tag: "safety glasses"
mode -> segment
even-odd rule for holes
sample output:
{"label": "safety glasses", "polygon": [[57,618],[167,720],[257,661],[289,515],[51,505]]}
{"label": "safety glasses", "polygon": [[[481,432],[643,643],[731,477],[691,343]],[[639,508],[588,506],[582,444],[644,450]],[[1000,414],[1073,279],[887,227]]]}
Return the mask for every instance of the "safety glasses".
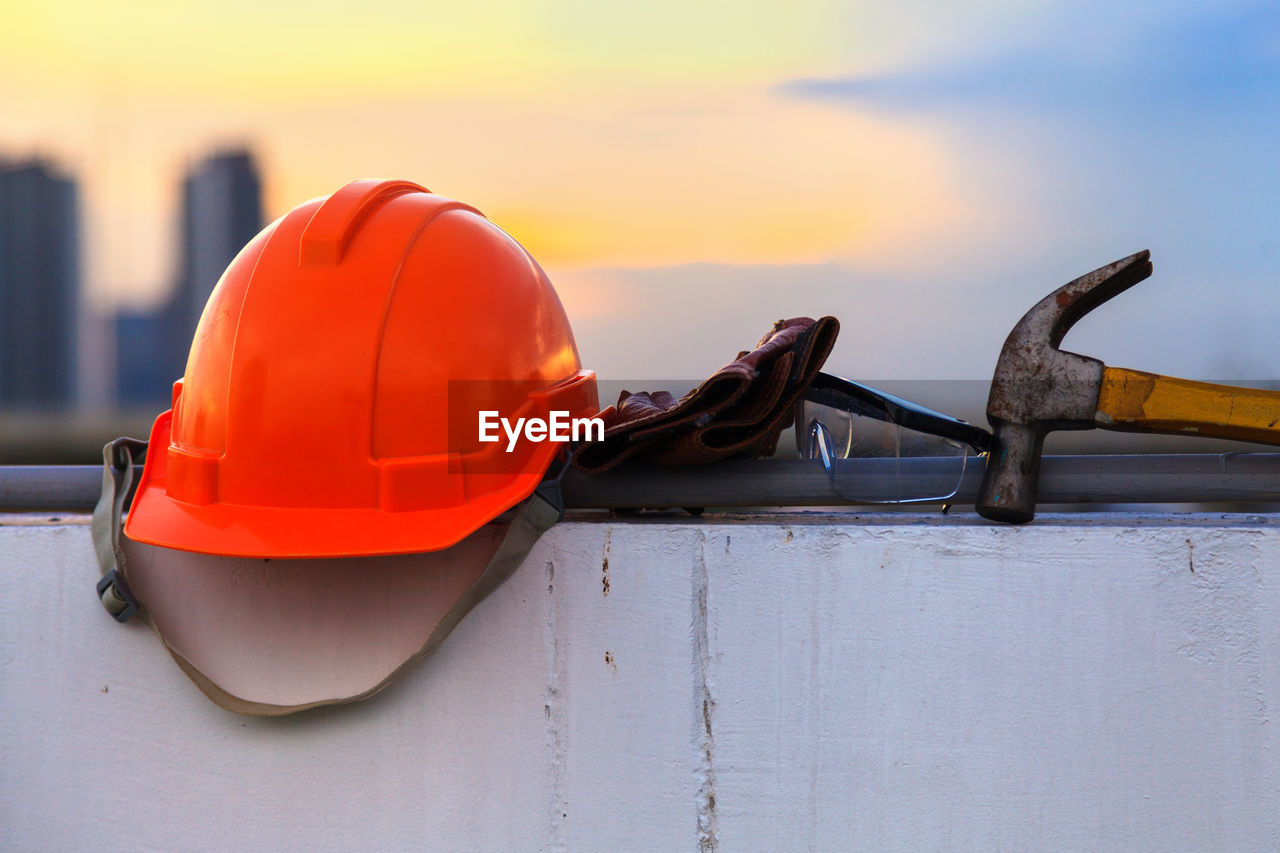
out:
{"label": "safety glasses", "polygon": [[[987,430],[864,385],[820,372],[797,407],[795,431],[799,456],[821,460],[837,495],[850,502],[884,504],[943,502],[957,494],[969,461],[989,450],[991,435]],[[855,467],[844,460],[862,459]]]}

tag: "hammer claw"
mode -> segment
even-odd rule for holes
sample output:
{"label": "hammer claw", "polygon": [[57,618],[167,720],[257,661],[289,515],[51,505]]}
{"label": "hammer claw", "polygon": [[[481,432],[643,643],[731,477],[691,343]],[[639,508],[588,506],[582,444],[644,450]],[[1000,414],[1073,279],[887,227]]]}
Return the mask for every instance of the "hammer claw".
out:
{"label": "hammer claw", "polygon": [[1066,334],[1078,320],[1102,304],[1150,276],[1152,272],[1149,250],[1144,250],[1097,269],[1068,283],[1040,302],[1026,317],[1037,313],[1050,321],[1049,334],[1049,345],[1056,349]]}

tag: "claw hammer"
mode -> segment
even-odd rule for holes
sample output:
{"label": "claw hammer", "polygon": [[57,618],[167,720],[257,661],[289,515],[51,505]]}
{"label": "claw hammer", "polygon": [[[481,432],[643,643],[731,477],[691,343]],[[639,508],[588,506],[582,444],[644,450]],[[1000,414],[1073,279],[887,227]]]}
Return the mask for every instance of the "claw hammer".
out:
{"label": "claw hammer", "polygon": [[987,413],[995,435],[975,508],[983,516],[1000,522],[1025,523],[1034,518],[1041,453],[1046,432],[1098,428],[1129,432],[1188,434],[1280,445],[1280,392],[1218,385],[1111,367],[1098,360],[1058,349],[1060,342],[1075,323],[1093,309],[1148,277],[1152,270],[1149,251],[1142,251],[1079,277],[1042,299],[1017,323],[1005,342],[992,380]]}

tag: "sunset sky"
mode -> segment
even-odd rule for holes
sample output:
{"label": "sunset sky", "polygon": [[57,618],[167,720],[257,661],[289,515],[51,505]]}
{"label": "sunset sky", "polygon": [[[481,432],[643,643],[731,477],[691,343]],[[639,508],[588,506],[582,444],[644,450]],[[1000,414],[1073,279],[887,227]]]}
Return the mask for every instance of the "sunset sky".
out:
{"label": "sunset sky", "polygon": [[962,8],[951,2],[607,3],[564,0],[459,3],[143,2],[121,5],[55,0],[8,9],[0,43],[0,155],[50,157],[81,181],[86,232],[85,287],[97,307],[154,302],[173,276],[177,184],[184,165],[222,145],[250,145],[262,162],[270,217],[357,177],[405,177],[474,204],[525,244],[555,280],[575,327],[584,361],[606,377],[707,375],[783,316],[835,314],[845,327],[830,366],[854,378],[988,378],[1005,334],[1032,302],[1069,278],[1142,248],[1152,249],[1156,276],[1085,320],[1066,345],[1124,366],[1198,377],[1280,379],[1280,15],[1267,3],[978,2]]}

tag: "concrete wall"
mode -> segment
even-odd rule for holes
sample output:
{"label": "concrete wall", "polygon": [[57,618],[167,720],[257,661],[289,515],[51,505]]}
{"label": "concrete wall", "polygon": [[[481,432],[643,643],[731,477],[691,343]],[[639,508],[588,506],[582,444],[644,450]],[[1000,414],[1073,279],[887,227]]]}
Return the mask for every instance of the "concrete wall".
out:
{"label": "concrete wall", "polygon": [[0,529],[0,848],[20,850],[990,850],[1259,851],[1280,849],[1280,757],[1270,713],[1280,694],[1280,517],[1134,516],[1043,517],[1023,529],[987,525],[971,517],[797,516],[569,522],[551,531],[514,578],[470,615],[440,649],[370,701],[275,719],[243,718],[216,708],[186,679],[146,627],[117,625],[101,611],[92,591],[95,570],[84,520],[6,519]]}

